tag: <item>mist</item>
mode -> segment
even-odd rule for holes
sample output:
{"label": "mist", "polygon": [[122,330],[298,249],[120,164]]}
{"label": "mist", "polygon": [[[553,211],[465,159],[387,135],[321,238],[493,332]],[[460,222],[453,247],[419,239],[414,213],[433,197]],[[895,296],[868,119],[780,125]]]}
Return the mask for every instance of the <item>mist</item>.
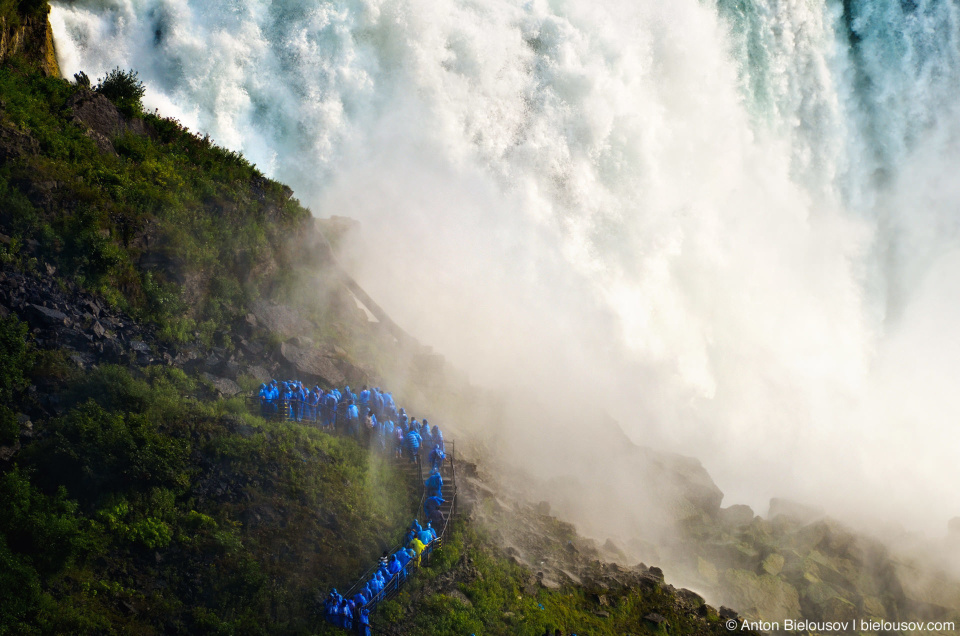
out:
{"label": "mist", "polygon": [[[344,215],[362,222],[343,255],[346,268],[399,325],[512,405],[500,426],[504,459],[543,479],[571,476],[609,482],[608,501],[646,506],[657,497],[642,485],[584,472],[609,455],[616,436],[595,432],[611,419],[637,444],[699,458],[725,495],[724,504],[745,503],[764,514],[770,496],[793,497],[855,524],[893,524],[941,537],[949,518],[960,515],[956,424],[960,419],[960,286],[960,188],[954,174],[960,155],[958,15],[952,3],[853,2],[851,16],[843,16],[841,3],[756,2],[741,10],[726,2],[488,2],[373,1],[249,3],[221,7],[187,0],[83,0],[55,5],[51,18],[63,73],[100,76],[115,66],[137,69],[148,87],[145,103],[249,157],[270,176],[289,184],[317,216]],[[607,524],[626,535],[635,521],[625,506],[624,519]]]}

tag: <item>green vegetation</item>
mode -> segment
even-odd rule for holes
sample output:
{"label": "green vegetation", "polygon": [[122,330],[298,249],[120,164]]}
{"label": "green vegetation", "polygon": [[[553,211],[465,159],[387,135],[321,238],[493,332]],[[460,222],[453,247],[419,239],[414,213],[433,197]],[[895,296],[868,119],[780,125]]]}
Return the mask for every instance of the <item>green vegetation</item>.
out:
{"label": "green vegetation", "polygon": [[429,565],[421,570],[421,575],[393,601],[386,603],[375,618],[380,624],[402,624],[402,633],[416,635],[459,635],[472,633],[541,636],[546,628],[594,635],[647,634],[666,633],[643,617],[656,612],[670,624],[669,633],[723,634],[727,632],[714,612],[703,622],[678,607],[675,595],[658,584],[645,589],[609,586],[591,588],[590,584],[553,590],[538,586],[531,572],[513,562],[495,546],[491,538],[476,527],[461,523],[457,525],[451,538]]}
{"label": "green vegetation", "polygon": [[[286,241],[301,230],[309,214],[283,185],[267,179],[238,154],[215,146],[209,138],[197,138],[176,121],[149,114],[100,139],[74,120],[73,110],[88,89],[57,78],[45,77],[25,63],[11,62],[0,69],[0,124],[10,134],[13,158],[0,164],[0,223],[14,239],[1,256],[28,269],[39,264],[25,255],[24,247],[35,241],[40,258],[135,317],[157,323],[171,340],[193,339],[193,331],[213,332],[226,328],[267,284],[269,274],[277,269]],[[96,90],[111,99],[126,115],[137,114],[143,90],[135,72],[116,69],[100,80]]]}
{"label": "green vegetation", "polygon": [[285,423],[270,423],[246,414],[242,404],[227,402],[204,403],[191,397],[193,382],[177,369],[147,368],[140,378],[121,368],[106,366],[76,381],[67,393],[67,413],[37,426],[39,440],[26,448],[12,469],[0,475],[0,496],[5,512],[0,522],[0,590],[4,595],[0,634],[133,632],[234,633],[242,634],[311,633],[316,627],[315,594],[350,580],[378,556],[384,538],[398,539],[417,500],[390,465],[349,440],[328,436],[311,427]]}
{"label": "green vegetation", "polygon": [[[134,70],[124,71],[116,67],[100,80],[95,90],[109,99],[125,114],[129,116],[140,116],[143,112],[142,99],[145,93],[145,86],[139,79],[138,73]],[[85,82],[78,77],[77,84],[89,84],[89,79]]]}
{"label": "green vegetation", "polygon": [[20,391],[27,384],[23,371],[31,365],[32,353],[27,346],[27,326],[15,318],[0,318],[0,445],[14,444],[19,436],[19,425],[15,414],[9,406]]}

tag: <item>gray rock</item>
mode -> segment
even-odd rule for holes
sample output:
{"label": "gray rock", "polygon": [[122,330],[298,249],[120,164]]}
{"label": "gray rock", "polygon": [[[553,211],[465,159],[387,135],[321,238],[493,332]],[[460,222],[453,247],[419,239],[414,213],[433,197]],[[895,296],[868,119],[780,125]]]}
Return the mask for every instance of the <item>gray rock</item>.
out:
{"label": "gray rock", "polygon": [[220,377],[205,372],[201,374],[204,379],[211,383],[218,392],[227,397],[231,397],[241,392],[241,387],[235,382],[229,379]]}
{"label": "gray rock", "polygon": [[9,461],[19,452],[21,445],[19,441],[15,441],[14,444],[7,446],[0,446],[0,460],[5,462]]}
{"label": "gray rock", "polygon": [[331,385],[342,386],[346,379],[333,360],[316,350],[302,349],[289,343],[282,343],[281,348],[281,354],[284,359],[295,368],[305,381],[314,382],[321,382]]}
{"label": "gray rock", "polygon": [[746,505],[738,504],[720,510],[719,514],[719,518],[722,524],[728,527],[734,528],[748,525],[753,522],[755,515],[752,509]]}
{"label": "gray rock", "polygon": [[232,360],[230,360],[223,362],[220,367],[220,372],[223,376],[232,380],[236,380],[240,371],[240,365],[236,362]]}
{"label": "gray rock", "polygon": [[133,340],[128,343],[128,345],[131,349],[139,353],[149,354],[151,351],[150,347],[142,341],[138,340]]}
{"label": "gray rock", "polygon": [[254,314],[258,322],[269,331],[288,338],[311,332],[313,328],[313,324],[294,309],[285,305],[274,305],[260,301],[253,306]]}
{"label": "gray rock", "polygon": [[768,518],[772,519],[781,515],[792,518],[803,524],[810,523],[819,519],[823,518],[825,514],[823,510],[815,507],[809,506],[789,500],[780,498],[772,498],[770,504]]}
{"label": "gray rock", "polygon": [[44,324],[50,326],[67,325],[69,321],[67,315],[58,310],[52,309],[35,304],[30,304],[30,312],[35,319]]}
{"label": "gray rock", "polygon": [[272,379],[270,373],[265,369],[261,366],[251,366],[246,368],[246,373],[251,376],[255,378],[262,383],[268,382]]}

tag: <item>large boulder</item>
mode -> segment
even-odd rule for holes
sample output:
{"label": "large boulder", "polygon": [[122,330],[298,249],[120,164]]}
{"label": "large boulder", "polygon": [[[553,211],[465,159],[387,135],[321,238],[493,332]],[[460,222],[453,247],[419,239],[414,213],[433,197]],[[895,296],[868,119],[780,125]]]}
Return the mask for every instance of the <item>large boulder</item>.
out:
{"label": "large boulder", "polygon": [[241,387],[235,382],[227,378],[219,377],[205,372],[200,375],[206,380],[221,394],[226,397],[231,397],[241,392]]}
{"label": "large boulder", "polygon": [[309,382],[322,383],[328,386],[341,386],[346,382],[346,378],[333,359],[316,349],[309,349],[298,347],[291,343],[282,343],[281,348],[281,354],[284,360],[292,366],[299,375],[301,380]]}
{"label": "large boulder", "polygon": [[781,515],[797,520],[802,524],[811,523],[819,519],[823,518],[825,513],[822,509],[810,506],[786,499],[780,498],[771,498],[769,506],[768,518],[773,519]]}
{"label": "large boulder", "polygon": [[265,302],[257,302],[252,309],[257,322],[269,331],[287,338],[304,335],[313,331],[313,324],[294,309],[285,305],[270,304]]}
{"label": "large boulder", "polygon": [[[100,145],[104,139],[109,143],[109,139],[115,136],[128,131],[139,135],[146,135],[149,131],[145,123],[139,119],[125,117],[109,99],[102,95],[91,90],[80,90],[67,100],[66,107],[70,109],[73,115],[73,121],[95,133],[94,140]],[[100,149],[107,150],[106,146]]]}

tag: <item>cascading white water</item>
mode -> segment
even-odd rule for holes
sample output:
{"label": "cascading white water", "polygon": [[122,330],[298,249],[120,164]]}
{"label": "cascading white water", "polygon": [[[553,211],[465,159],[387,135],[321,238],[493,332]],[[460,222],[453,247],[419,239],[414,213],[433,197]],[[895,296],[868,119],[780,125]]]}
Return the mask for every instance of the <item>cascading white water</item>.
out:
{"label": "cascading white water", "polygon": [[444,353],[481,383],[535,392],[543,401],[609,411],[633,439],[669,446],[701,458],[731,500],[755,503],[771,495],[791,495],[937,532],[960,511],[955,451],[960,402],[952,385],[960,375],[960,189],[951,172],[960,157],[958,6],[955,2],[924,0],[839,1],[758,0],[592,3],[574,1],[358,0],[207,3],[190,0],[79,0],[57,3],[51,17],[63,72],[101,75],[114,66],[137,69],[147,85],[146,103],[246,155],[270,175],[291,185],[318,215],[342,214],[362,220],[365,236],[354,265],[361,282],[400,324]]}

